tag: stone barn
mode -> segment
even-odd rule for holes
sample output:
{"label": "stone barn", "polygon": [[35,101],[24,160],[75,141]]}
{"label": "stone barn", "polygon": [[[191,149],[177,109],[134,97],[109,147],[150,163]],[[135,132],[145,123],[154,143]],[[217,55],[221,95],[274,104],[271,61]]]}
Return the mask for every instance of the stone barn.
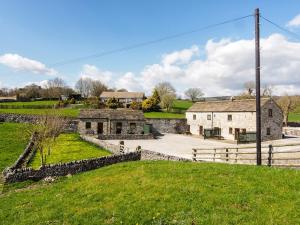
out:
{"label": "stone barn", "polygon": [[144,116],[142,111],[138,110],[122,109],[88,109],[84,110],[81,110],[79,116],[79,123],[78,127],[81,134],[95,135],[102,139],[144,139],[153,137],[148,131]]}
{"label": "stone barn", "polygon": [[[255,99],[248,99],[246,100],[231,100],[225,101],[203,102],[197,102],[188,109],[186,113],[187,122],[190,127],[190,132],[194,135],[204,137],[211,137],[230,140],[239,142],[243,138],[250,141],[255,141],[256,123],[256,103]],[[281,139],[282,137],[283,114],[280,108],[272,98],[261,98],[261,122],[262,128],[261,133],[263,141]]]}

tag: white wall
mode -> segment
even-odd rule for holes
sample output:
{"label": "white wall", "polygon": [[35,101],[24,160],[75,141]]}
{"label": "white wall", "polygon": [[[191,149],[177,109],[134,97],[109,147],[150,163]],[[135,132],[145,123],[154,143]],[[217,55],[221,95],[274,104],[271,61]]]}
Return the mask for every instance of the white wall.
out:
{"label": "white wall", "polygon": [[[216,127],[221,128],[221,135],[226,139],[234,140],[234,129],[237,128],[241,129],[246,129],[247,132],[256,130],[256,116],[255,112],[217,112],[213,113],[209,112],[186,112],[186,116],[188,125],[190,125],[190,132],[195,135],[199,135],[199,127],[203,125],[203,129],[210,129]],[[232,115],[232,121],[228,121],[228,114]],[[233,128],[232,134],[229,134],[229,128]],[[207,115],[211,115],[211,120],[207,120]],[[196,120],[193,120],[193,115],[196,115]]]}

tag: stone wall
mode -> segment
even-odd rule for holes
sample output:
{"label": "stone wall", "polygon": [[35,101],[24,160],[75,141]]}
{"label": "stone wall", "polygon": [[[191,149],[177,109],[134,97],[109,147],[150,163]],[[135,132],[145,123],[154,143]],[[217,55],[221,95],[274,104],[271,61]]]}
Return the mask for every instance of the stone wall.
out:
{"label": "stone wall", "polygon": [[187,124],[187,120],[185,119],[164,119],[155,118],[151,119],[146,119],[146,124],[151,124],[152,126],[152,130],[153,134],[170,133],[181,134],[185,133],[189,131],[189,128]]}
{"label": "stone wall", "polygon": [[34,147],[33,149],[34,145],[33,138],[34,140],[34,135],[32,135],[30,140],[22,154],[21,154],[17,160],[9,169],[13,170],[21,168],[25,166],[26,166],[30,159],[33,155]]}
{"label": "stone wall", "polygon": [[183,158],[175,156],[168,155],[152,151],[148,150],[141,150],[141,160],[159,160],[176,161],[192,161],[189,159]]}
{"label": "stone wall", "polygon": [[[17,114],[3,113],[1,114],[0,115],[0,122],[8,122],[27,123],[36,123],[36,121],[42,116],[37,115],[33,115]],[[66,128],[65,127],[65,132],[77,132],[78,122],[78,120],[77,120],[68,119],[68,124]]]}
{"label": "stone wall", "polygon": [[288,122],[288,127],[300,127],[300,122]]}
{"label": "stone wall", "polygon": [[110,165],[122,162],[133,161],[140,160],[141,156],[141,152],[133,152],[125,154],[108,156],[94,159],[90,159],[70,162],[68,163],[59,164],[43,166],[38,170],[35,170],[31,168],[27,168],[11,170],[7,170],[3,171],[4,182],[9,183],[20,182],[28,180],[40,180],[46,177],[65,176],[69,174],[75,174],[86,171],[91,170]]}
{"label": "stone wall", "polygon": [[104,141],[98,139],[92,136],[84,135],[80,135],[81,138],[86,141],[94,144],[104,149],[105,149],[113,154],[120,154],[120,146],[118,145],[111,144]]}
{"label": "stone wall", "polygon": [[149,139],[153,139],[153,135],[151,134],[132,134],[128,135],[124,134],[119,135],[115,135],[111,134],[113,135],[98,135],[98,138],[102,140],[132,140]]}
{"label": "stone wall", "polygon": [[283,127],[283,132],[285,135],[300,136],[300,127]]}

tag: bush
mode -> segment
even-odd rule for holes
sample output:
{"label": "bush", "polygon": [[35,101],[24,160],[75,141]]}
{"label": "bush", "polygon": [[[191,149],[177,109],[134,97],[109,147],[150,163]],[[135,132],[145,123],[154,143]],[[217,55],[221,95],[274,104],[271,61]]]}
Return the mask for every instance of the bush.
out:
{"label": "bush", "polygon": [[138,110],[142,109],[142,103],[138,102],[134,102],[136,101],[133,102],[130,104],[130,108],[134,110]]}
{"label": "bush", "polygon": [[113,97],[114,98],[109,98],[106,103],[106,106],[109,108],[113,109],[120,108],[122,106],[118,101],[117,99]]}

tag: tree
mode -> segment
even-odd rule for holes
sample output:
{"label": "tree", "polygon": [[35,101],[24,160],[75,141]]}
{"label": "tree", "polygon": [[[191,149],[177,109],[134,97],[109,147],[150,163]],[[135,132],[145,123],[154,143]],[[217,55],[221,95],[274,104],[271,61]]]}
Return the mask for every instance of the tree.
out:
{"label": "tree", "polygon": [[128,92],[128,90],[124,88],[120,88],[122,89],[118,89],[117,92]]}
{"label": "tree", "polygon": [[51,80],[48,80],[46,85],[45,86],[46,92],[46,96],[49,98],[59,98],[62,94],[63,96],[66,87],[66,83],[65,82],[62,78],[57,77]]}
{"label": "tree", "polygon": [[168,94],[172,94],[176,95],[176,92],[174,87],[168,82],[164,82],[157,84],[155,87],[156,91],[157,91],[160,98],[161,99],[162,99],[164,95]]}
{"label": "tree", "polygon": [[160,98],[157,90],[155,89],[154,88],[152,96],[146,99],[142,102],[142,107],[143,111],[148,111],[146,112],[153,111],[159,111],[160,107],[159,105],[160,101]]}
{"label": "tree", "polygon": [[287,126],[290,112],[294,111],[300,104],[300,97],[298,96],[292,96],[286,95],[281,97],[280,97],[278,101],[277,102],[278,104],[281,108],[283,112],[284,119],[284,123],[286,127]]}
{"label": "tree", "polygon": [[98,80],[93,80],[92,83],[91,96],[100,97],[100,96],[102,93],[102,92],[107,90],[107,86],[100,81]]}
{"label": "tree", "polygon": [[168,113],[170,111],[173,105],[174,100],[176,99],[176,95],[175,95],[171,93],[169,94],[164,94],[161,100],[161,104],[160,102],[162,108],[166,109]]}
{"label": "tree", "polygon": [[87,97],[91,96],[91,94],[93,86],[93,80],[89,78],[81,78],[76,82],[75,87],[75,88],[83,97],[87,98]]}
{"label": "tree", "polygon": [[256,95],[255,94],[255,88],[256,86],[254,81],[248,81],[244,83],[244,87],[246,90],[246,94],[250,96]]}
{"label": "tree", "polygon": [[23,93],[25,93],[25,97],[29,99],[36,98],[40,98],[41,96],[41,92],[42,88],[39,86],[35,84],[31,84],[26,86],[23,88]]}
{"label": "tree", "polygon": [[29,127],[29,133],[34,134],[34,136],[33,140],[35,148],[39,151],[41,158],[41,165],[46,165],[47,155],[50,155],[51,151],[51,146],[55,141],[56,143],[56,138],[61,134],[66,126],[67,122],[67,120],[62,116],[57,113],[57,111],[53,111],[53,112],[42,116],[37,120],[35,125]]}
{"label": "tree", "polygon": [[112,97],[114,98],[109,98],[106,103],[106,105],[107,107],[112,109],[116,109],[120,107],[121,107],[121,105],[116,98]]}
{"label": "tree", "polygon": [[264,85],[263,89],[262,90],[262,96],[267,97],[271,97],[273,93],[273,89],[274,89],[273,85]]}
{"label": "tree", "polygon": [[199,88],[188,88],[190,89],[186,90],[185,95],[189,98],[194,102],[195,101],[199,98],[204,95],[201,89]]}

